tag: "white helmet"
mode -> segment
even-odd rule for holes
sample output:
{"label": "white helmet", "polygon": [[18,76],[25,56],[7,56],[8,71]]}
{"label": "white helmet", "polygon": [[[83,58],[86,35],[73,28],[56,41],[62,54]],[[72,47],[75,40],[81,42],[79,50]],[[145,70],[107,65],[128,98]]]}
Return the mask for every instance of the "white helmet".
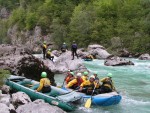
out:
{"label": "white helmet", "polygon": [[82,76],[82,74],[81,73],[77,73],[77,76]]}
{"label": "white helmet", "polygon": [[90,78],[94,78],[95,80],[95,76],[93,75],[91,76],[90,77]]}

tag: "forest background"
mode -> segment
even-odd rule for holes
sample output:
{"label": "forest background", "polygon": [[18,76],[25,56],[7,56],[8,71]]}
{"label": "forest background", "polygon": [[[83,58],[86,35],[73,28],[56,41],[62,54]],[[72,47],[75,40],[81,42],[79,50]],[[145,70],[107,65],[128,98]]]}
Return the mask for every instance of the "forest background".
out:
{"label": "forest background", "polygon": [[150,0],[0,0],[0,8],[5,7],[8,11],[10,16],[6,19],[0,18],[0,44],[5,43],[10,43],[10,40],[7,35],[8,29],[14,25],[18,25],[18,31],[22,31],[33,30],[36,26],[40,26],[42,29],[42,36],[46,35],[50,33],[52,38],[56,45],[61,45],[63,41],[69,44],[74,40],[77,42],[80,47],[86,47],[90,44],[95,43],[100,44],[107,48],[111,50],[118,48],[125,48],[129,51],[134,53],[138,52],[139,53],[146,53],[146,52],[150,53]]}

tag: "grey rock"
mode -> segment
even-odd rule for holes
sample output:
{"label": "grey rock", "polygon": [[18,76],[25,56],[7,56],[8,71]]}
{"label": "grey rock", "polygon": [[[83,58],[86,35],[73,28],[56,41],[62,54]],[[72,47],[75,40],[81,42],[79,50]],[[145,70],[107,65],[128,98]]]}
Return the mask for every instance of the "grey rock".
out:
{"label": "grey rock", "polygon": [[88,53],[89,53],[95,57],[95,58],[100,59],[105,59],[112,54],[109,54],[103,46],[96,44],[92,44],[94,45],[89,45],[87,51],[88,49]]}
{"label": "grey rock", "polygon": [[0,94],[0,103],[6,104],[8,107],[10,104],[10,99],[11,99],[9,94]]}
{"label": "grey rock", "polygon": [[74,60],[70,60],[72,59],[71,52],[69,51],[66,52],[60,55],[60,57],[58,57],[57,61],[55,63],[56,68],[56,72],[61,73],[66,72],[68,70],[75,70],[86,69],[83,63],[82,59],[77,59],[76,56]]}
{"label": "grey rock", "polygon": [[123,57],[132,57],[130,52],[128,52],[125,48],[119,51],[120,55],[118,56]]}
{"label": "grey rock", "polygon": [[18,112],[16,113],[66,113],[66,112],[55,106],[52,106],[47,103],[44,102],[40,100],[36,100],[36,101],[28,103],[24,105],[18,107],[16,111]]}
{"label": "grey rock", "polygon": [[13,105],[17,108],[18,106],[26,104],[30,102],[31,102],[31,100],[29,96],[23,92],[18,92],[13,94],[12,93],[12,97],[11,101]]}
{"label": "grey rock", "polygon": [[10,87],[6,85],[3,85],[1,88],[2,94],[9,94],[10,90]]}
{"label": "grey rock", "polygon": [[116,56],[110,56],[112,57],[108,57],[104,62],[104,65],[109,66],[116,66],[129,65],[134,65],[134,63],[132,61],[124,59],[125,58],[121,58]]}
{"label": "grey rock", "polygon": [[57,50],[53,50],[52,53],[53,54],[57,57],[58,57],[62,54]]}
{"label": "grey rock", "polygon": [[52,71],[55,67],[53,63],[49,60],[44,60],[33,56],[32,54],[28,53],[29,52],[27,48],[18,46],[2,45],[0,45],[0,49],[0,54],[7,53],[7,55],[2,55],[4,56],[0,57],[0,68],[2,69],[6,69],[10,70],[11,74],[17,75],[24,76],[28,78],[33,79],[39,81],[41,77],[40,78],[41,72],[46,71],[48,73],[48,77],[51,81],[52,85],[55,85],[54,77],[54,73]]}
{"label": "grey rock", "polygon": [[139,59],[142,60],[150,60],[150,54],[146,53],[147,54],[143,54],[139,56]]}
{"label": "grey rock", "polygon": [[10,110],[8,106],[2,103],[0,103],[0,113],[10,113]]}

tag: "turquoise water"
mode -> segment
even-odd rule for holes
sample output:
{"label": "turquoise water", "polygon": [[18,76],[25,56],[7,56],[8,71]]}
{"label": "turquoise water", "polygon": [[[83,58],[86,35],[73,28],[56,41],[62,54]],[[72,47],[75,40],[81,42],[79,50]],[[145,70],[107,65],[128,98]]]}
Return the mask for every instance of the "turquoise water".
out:
{"label": "turquoise water", "polygon": [[[150,113],[150,61],[143,61],[136,59],[129,59],[131,60],[136,64],[133,66],[118,66],[114,67],[110,66],[104,66],[104,60],[95,60],[91,62],[90,61],[88,62],[84,61],[85,66],[91,71],[89,72],[98,72],[99,78],[107,77],[106,76],[108,72],[111,72],[113,75],[113,80],[115,84],[115,86],[122,96],[122,98],[121,102],[117,105],[110,106],[106,107],[97,107],[93,106],[89,109],[85,109],[83,106],[85,105],[79,105],[78,109],[71,113]],[[56,75],[55,78],[56,81],[58,85],[62,85],[64,77],[65,76],[60,75]]]}

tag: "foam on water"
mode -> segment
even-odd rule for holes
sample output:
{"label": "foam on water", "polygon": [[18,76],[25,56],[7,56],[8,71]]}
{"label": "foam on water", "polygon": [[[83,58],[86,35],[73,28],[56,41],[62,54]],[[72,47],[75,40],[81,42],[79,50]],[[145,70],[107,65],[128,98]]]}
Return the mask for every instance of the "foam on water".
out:
{"label": "foam on water", "polygon": [[86,67],[90,70],[91,74],[95,72],[98,72],[98,76],[100,79],[104,77],[106,77],[107,73],[110,72],[113,74],[113,78],[112,78],[115,84],[115,86],[122,96],[122,100],[121,101],[118,105],[110,106],[106,107],[92,106],[91,109],[85,109],[83,106],[85,105],[80,105],[78,109],[71,113],[150,113],[150,61],[147,61],[135,59],[128,59],[132,61],[133,61],[135,65],[133,66],[114,66],[116,67],[110,66],[104,66],[104,60],[95,60],[87,62],[85,61],[84,63]]}
{"label": "foam on water", "polygon": [[133,106],[138,105],[150,105],[150,101],[138,100],[132,99],[134,98],[130,98],[127,96],[122,96],[122,102],[120,103],[127,105],[135,105]]}

